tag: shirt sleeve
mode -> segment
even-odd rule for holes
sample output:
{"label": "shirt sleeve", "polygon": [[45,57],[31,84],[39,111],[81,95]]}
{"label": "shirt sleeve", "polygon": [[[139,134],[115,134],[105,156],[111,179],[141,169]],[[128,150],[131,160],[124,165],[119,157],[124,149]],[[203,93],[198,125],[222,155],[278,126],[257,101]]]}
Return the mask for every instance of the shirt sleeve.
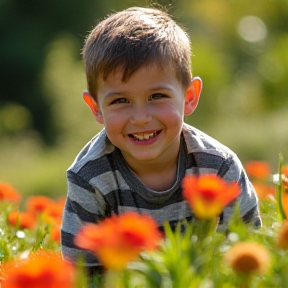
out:
{"label": "shirt sleeve", "polygon": [[107,206],[104,198],[102,194],[94,189],[89,183],[73,172],[69,171],[67,173],[68,190],[66,202],[63,213],[61,232],[61,251],[64,259],[73,263],[77,263],[80,259],[84,261],[84,265],[88,267],[101,266],[95,255],[87,250],[77,247],[74,243],[74,238],[81,227],[87,223],[95,223],[107,216]]}
{"label": "shirt sleeve", "polygon": [[227,168],[225,168],[222,175],[220,175],[225,181],[230,182],[236,182],[240,185],[241,192],[237,199],[231,203],[224,209],[223,214],[221,226],[222,226],[220,230],[227,229],[228,224],[230,219],[233,214],[236,201],[239,203],[240,215],[245,223],[250,223],[256,228],[261,227],[262,223],[259,210],[259,204],[257,195],[254,188],[249,179],[240,161],[236,155],[233,155],[227,159],[223,165]]}

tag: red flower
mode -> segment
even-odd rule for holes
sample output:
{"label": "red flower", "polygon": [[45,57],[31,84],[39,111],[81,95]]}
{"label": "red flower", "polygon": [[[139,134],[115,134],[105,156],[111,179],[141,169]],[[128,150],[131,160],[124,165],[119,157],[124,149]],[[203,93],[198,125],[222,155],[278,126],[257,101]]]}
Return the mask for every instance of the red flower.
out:
{"label": "red flower", "polygon": [[13,225],[15,226],[19,225],[21,228],[25,228],[32,229],[34,228],[36,224],[36,220],[33,214],[32,214],[28,212],[24,212],[12,211],[14,212],[10,212],[8,216],[8,222]]}
{"label": "red flower", "polygon": [[98,224],[88,224],[82,228],[76,236],[74,241],[76,245],[82,248],[90,250],[94,252],[104,266],[109,269],[120,270],[125,268],[126,264],[138,256],[141,251],[148,250],[156,248],[161,236],[156,223],[152,218],[146,215],[142,215],[132,212],[128,212],[117,216],[107,218]]}
{"label": "red flower", "polygon": [[0,201],[5,200],[6,200],[17,203],[21,200],[21,197],[18,191],[14,188],[8,183],[2,182],[0,182]]}
{"label": "red flower", "polygon": [[187,175],[183,180],[183,196],[188,202],[190,206],[195,214],[195,216],[201,219],[207,219],[212,218],[219,215],[222,211],[224,207],[237,197],[240,193],[240,188],[238,184],[234,183],[228,184],[221,178],[216,175],[200,175],[199,177],[191,175]]}
{"label": "red flower", "polygon": [[4,270],[4,280],[1,287],[4,288],[21,288],[25,287],[34,288],[73,288],[73,279],[74,269],[69,263],[62,261],[60,253],[54,252],[48,252],[41,251],[31,255],[30,254],[29,258],[21,261],[13,261],[5,264]]}

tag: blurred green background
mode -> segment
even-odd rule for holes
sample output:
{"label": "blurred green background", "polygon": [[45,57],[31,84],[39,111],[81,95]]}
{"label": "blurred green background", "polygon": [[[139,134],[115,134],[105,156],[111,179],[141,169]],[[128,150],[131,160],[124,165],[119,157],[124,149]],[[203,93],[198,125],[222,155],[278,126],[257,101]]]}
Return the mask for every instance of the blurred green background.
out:
{"label": "blurred green background", "polygon": [[196,112],[184,120],[216,138],[236,152],[243,163],[252,160],[261,160],[268,161],[276,172],[279,152],[288,160],[288,99],[287,95],[288,65],[288,0],[282,0],[163,0],[158,2],[129,0],[76,0],[64,1],[52,0],[47,1],[25,0],[0,0],[0,181],[8,181],[25,195],[38,194],[57,196],[66,194],[66,170],[73,161],[80,149],[101,129],[82,100],[82,91],[87,87],[81,55],[81,49],[87,34],[95,24],[109,13],[133,6],[162,6],[186,29],[191,37],[193,54],[192,60],[193,74],[202,77],[204,85],[200,102]]}

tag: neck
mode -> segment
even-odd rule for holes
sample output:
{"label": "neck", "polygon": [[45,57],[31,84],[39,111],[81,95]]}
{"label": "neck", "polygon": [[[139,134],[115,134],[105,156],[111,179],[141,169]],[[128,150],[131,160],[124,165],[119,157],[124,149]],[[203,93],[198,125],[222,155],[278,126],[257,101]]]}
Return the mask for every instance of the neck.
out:
{"label": "neck", "polygon": [[175,182],[177,172],[178,156],[178,152],[173,155],[168,155],[171,157],[164,157],[159,161],[143,161],[141,164],[137,163],[134,166],[133,163],[128,163],[130,168],[137,176],[145,186],[155,191],[163,191],[167,190],[172,187]]}

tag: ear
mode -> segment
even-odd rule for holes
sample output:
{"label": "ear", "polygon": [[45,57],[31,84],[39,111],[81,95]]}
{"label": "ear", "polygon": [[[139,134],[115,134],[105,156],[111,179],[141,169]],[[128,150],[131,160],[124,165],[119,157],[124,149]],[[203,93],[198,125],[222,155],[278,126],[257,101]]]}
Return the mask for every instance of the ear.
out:
{"label": "ear", "polygon": [[83,94],[83,98],[85,102],[90,108],[96,119],[98,123],[103,124],[104,124],[103,117],[100,109],[99,106],[92,96],[90,95],[88,91],[84,91]]}
{"label": "ear", "polygon": [[185,98],[185,103],[184,112],[185,116],[187,116],[193,113],[196,108],[198,104],[202,88],[202,81],[200,77],[194,77],[191,82],[191,83],[186,91]]}

